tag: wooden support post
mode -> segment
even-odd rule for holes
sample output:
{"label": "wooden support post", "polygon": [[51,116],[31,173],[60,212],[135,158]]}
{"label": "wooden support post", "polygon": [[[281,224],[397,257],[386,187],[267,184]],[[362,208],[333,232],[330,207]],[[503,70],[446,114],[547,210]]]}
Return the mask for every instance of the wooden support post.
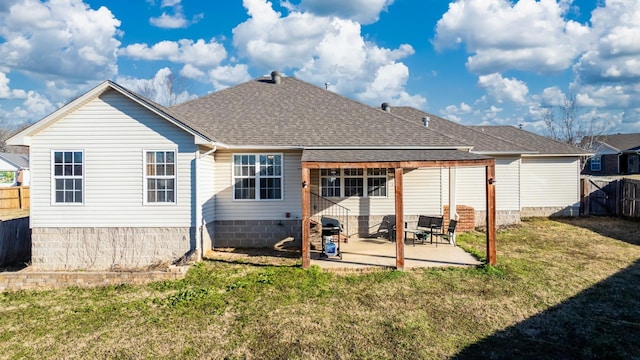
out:
{"label": "wooden support post", "polygon": [[310,169],[303,167],[302,170],[302,268],[307,270],[310,266],[310,192]]}
{"label": "wooden support post", "polygon": [[486,207],[487,211],[486,230],[486,252],[487,260],[490,265],[495,265],[497,262],[496,239],[496,211],[495,188],[495,163],[486,166]]}
{"label": "wooden support post", "polygon": [[395,204],[396,226],[396,232],[395,236],[396,240],[396,270],[404,270],[404,227],[403,204],[403,168],[395,168]]}

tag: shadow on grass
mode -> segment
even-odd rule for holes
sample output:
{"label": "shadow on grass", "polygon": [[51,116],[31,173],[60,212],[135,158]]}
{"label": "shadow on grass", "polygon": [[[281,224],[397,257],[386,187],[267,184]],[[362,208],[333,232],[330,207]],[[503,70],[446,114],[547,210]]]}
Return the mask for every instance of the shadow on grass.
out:
{"label": "shadow on grass", "polygon": [[630,266],[601,282],[556,306],[467,347],[454,357],[454,359],[476,359],[480,358],[501,359],[640,359],[640,260]]}
{"label": "shadow on grass", "polygon": [[301,258],[301,251],[297,250],[285,249],[281,250],[265,248],[225,248],[207,252],[205,257],[208,261],[241,264],[245,264],[258,266],[300,267],[299,261]]}
{"label": "shadow on grass", "polygon": [[555,218],[552,220],[556,221],[574,226],[581,227],[590,230],[603,236],[626,242],[633,245],[640,245],[640,219],[589,216],[589,217]]}

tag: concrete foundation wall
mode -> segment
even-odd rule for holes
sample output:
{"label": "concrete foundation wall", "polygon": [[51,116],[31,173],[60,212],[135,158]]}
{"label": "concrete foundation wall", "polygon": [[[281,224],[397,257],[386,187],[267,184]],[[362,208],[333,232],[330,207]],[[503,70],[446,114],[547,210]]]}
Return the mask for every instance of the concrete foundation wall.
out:
{"label": "concrete foundation wall", "polygon": [[137,269],[172,262],[176,260],[195,249],[195,230],[189,227],[181,228],[142,228],[121,227],[117,228],[32,228],[32,267],[41,270],[95,270],[118,269]]}
{"label": "concrete foundation wall", "polygon": [[217,248],[226,247],[255,248],[270,248],[282,245],[286,243],[291,246],[294,241],[300,248],[301,242],[301,220],[219,220],[215,222],[215,238],[211,247]]}
{"label": "concrete foundation wall", "polygon": [[579,216],[579,205],[575,206],[567,207],[549,207],[523,208],[521,214],[522,217],[542,217],[565,216]]}
{"label": "concrete foundation wall", "polygon": [[[501,211],[496,211],[496,226],[504,226],[511,225],[520,224],[521,220],[521,212],[516,210],[503,210]],[[475,223],[476,227],[485,228],[486,226],[486,211],[482,210],[482,211],[475,210]]]}

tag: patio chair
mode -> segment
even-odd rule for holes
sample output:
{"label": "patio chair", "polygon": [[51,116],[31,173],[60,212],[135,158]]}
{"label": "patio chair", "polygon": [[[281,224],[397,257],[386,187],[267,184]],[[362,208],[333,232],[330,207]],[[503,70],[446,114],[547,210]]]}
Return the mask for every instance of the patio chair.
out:
{"label": "patio chair", "polygon": [[392,242],[395,241],[396,225],[396,219],[395,215],[388,215],[383,217],[383,219],[380,226],[380,231],[386,232],[387,234],[387,239]]}
{"label": "patio chair", "polygon": [[438,238],[440,238],[448,240],[452,245],[456,246],[455,239],[455,230],[457,225],[457,221],[455,220],[450,220],[447,231],[445,232],[440,233],[432,232],[431,234],[431,238],[435,237],[436,248],[438,244]]}

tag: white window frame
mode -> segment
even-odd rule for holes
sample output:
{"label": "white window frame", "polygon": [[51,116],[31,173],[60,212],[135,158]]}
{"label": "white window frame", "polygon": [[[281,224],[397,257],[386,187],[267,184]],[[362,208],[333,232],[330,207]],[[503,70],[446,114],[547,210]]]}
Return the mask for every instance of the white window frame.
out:
{"label": "white window frame", "polygon": [[[86,171],[85,162],[85,154],[84,150],[75,149],[73,150],[67,149],[61,150],[55,149],[51,151],[51,195],[51,205],[74,206],[80,206],[85,204],[86,195],[85,186],[85,175]],[[74,153],[80,153],[82,158],[81,164],[81,175],[63,175],[65,174],[56,175],[56,169],[55,154],[58,153],[62,153],[63,159],[62,167],[64,173],[64,153],[72,153],[72,158]],[[82,197],[81,202],[67,202],[65,201],[57,202],[57,180],[80,180],[81,188],[80,192]],[[73,171],[75,174],[75,162],[73,158],[70,166],[73,166]],[[62,189],[63,193],[66,190]]]}
{"label": "white window frame", "polygon": [[[232,197],[234,201],[283,201],[285,197],[284,194],[284,166],[285,162],[283,153],[234,153],[231,160],[232,192]],[[262,175],[261,172],[260,156],[279,156],[280,160],[279,167],[280,167],[280,171],[279,175]],[[280,183],[280,197],[271,199],[269,198],[261,198],[261,179],[278,179]],[[236,198],[236,182],[241,179],[254,179],[254,198]],[[236,175],[236,156],[252,156],[254,161],[254,168],[252,174],[244,175]]]}
{"label": "white window frame", "polygon": [[[346,173],[356,168],[341,169],[333,168],[331,169],[320,169],[319,174],[319,191],[321,196],[332,198],[346,198],[350,197],[365,198],[388,198],[389,188],[389,172],[387,168],[362,169],[362,175],[351,175]],[[323,193],[322,178],[333,178],[337,176],[340,187],[339,196],[324,196]],[[362,179],[363,189],[363,196],[351,195],[353,196],[346,196],[345,185],[346,185],[345,180],[349,178],[358,178]],[[379,195],[373,196],[369,194],[369,179],[379,178],[377,179],[385,178],[385,195]],[[370,174],[370,170],[379,170],[383,169],[385,173],[384,175],[376,175]],[[334,170],[338,172],[334,175],[323,174],[323,170]]]}
{"label": "white window frame", "polygon": [[[601,163],[602,160],[601,155],[595,155],[591,157],[590,162],[590,171],[601,171],[602,168]],[[598,161],[593,161],[596,160]],[[596,165],[598,166],[593,166]]]}
{"label": "white window frame", "polygon": [[[142,154],[143,158],[143,205],[164,206],[174,206],[178,204],[178,153],[177,149],[144,149]],[[147,158],[147,153],[154,153],[154,160],[155,158],[155,154],[159,152],[168,153],[173,153],[174,157],[173,167],[174,166],[173,175],[165,175],[167,174],[159,175],[156,174],[152,175],[148,175],[147,170],[148,163]],[[173,180],[173,201],[149,201],[148,196],[148,179],[165,180]]]}

